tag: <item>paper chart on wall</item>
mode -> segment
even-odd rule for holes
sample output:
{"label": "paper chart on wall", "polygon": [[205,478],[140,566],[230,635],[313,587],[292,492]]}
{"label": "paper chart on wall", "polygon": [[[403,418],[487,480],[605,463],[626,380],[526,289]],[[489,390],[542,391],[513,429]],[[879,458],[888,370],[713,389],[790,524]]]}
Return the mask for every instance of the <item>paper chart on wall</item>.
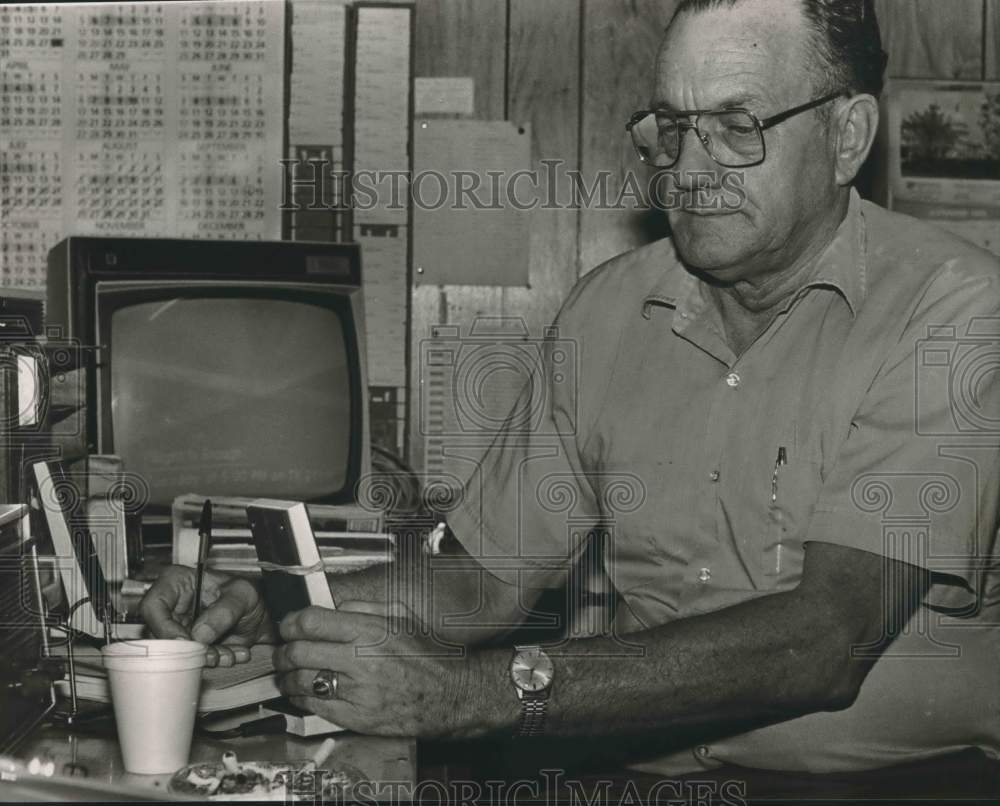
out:
{"label": "paper chart on wall", "polygon": [[50,247],[69,234],[153,237],[280,239],[280,162],[283,121],[284,4],[277,0],[203,0],[177,3],[21,4],[0,6],[0,78],[4,85],[0,116],[0,284],[36,288],[44,285],[45,257]]}
{"label": "paper chart on wall", "polygon": [[[292,160],[295,184],[291,193],[295,206],[289,217],[288,237],[294,240],[352,241],[341,183],[335,179],[347,169],[344,135],[348,18],[347,6],[339,0],[293,0],[289,6],[292,47],[288,127],[289,137],[288,158]],[[320,181],[317,172],[326,174]]]}
{"label": "paper chart on wall", "polygon": [[[362,246],[362,275],[364,279],[369,384],[399,388],[407,386],[406,344],[407,306],[409,291],[409,206],[407,178],[410,170],[411,44],[413,13],[409,7],[362,5],[357,11],[354,117],[354,170],[356,185],[365,184],[365,192],[354,191],[354,237]],[[385,183],[378,180],[380,176],[393,177]]]}

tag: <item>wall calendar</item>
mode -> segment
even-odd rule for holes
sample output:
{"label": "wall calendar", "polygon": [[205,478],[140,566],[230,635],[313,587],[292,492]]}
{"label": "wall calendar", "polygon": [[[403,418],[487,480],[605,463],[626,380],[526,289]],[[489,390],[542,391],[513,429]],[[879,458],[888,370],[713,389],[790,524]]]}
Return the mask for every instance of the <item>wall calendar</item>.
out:
{"label": "wall calendar", "polygon": [[283,0],[199,0],[195,2],[0,5],[0,285],[32,288],[44,287],[46,254],[51,247],[68,234],[196,238],[281,239],[281,157],[283,146],[284,6]]}

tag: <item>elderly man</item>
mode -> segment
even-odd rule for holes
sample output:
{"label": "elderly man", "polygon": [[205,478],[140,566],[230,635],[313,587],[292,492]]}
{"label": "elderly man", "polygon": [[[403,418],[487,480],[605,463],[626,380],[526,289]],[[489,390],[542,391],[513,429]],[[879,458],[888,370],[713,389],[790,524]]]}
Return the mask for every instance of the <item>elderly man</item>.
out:
{"label": "elderly man", "polygon": [[[871,1],[852,0],[685,0],[670,25],[657,60],[655,99],[628,123],[641,159],[667,173],[680,204],[668,211],[672,237],[621,256],[590,273],[575,289],[559,316],[560,337],[576,344],[580,378],[573,389],[557,382],[549,360],[548,388],[528,390],[545,415],[530,426],[513,420],[485,456],[448,525],[462,546],[412,576],[414,589],[391,596],[432,604],[431,637],[386,614],[386,583],[376,571],[336,580],[340,611],[303,610],[282,622],[276,659],[285,692],[302,705],[360,732],[459,737],[498,731],[533,734],[667,737],[671,749],[631,760],[642,770],[673,772],[732,762],[772,768],[826,770],[872,767],[970,745],[1000,752],[1000,697],[994,677],[1000,650],[989,582],[1000,488],[1000,386],[995,348],[970,361],[970,377],[950,384],[960,360],[996,340],[1000,277],[996,259],[954,237],[863,202],[851,187],[876,135],[883,55]],[[577,535],[599,525],[608,536],[606,568],[622,600],[613,634],[512,650],[475,647],[522,620],[535,590],[560,583],[583,546]],[[196,639],[236,642],[274,638],[256,591],[249,583],[228,581],[208,592],[217,599],[190,631]],[[142,609],[158,635],[183,634],[192,591],[190,572],[174,569],[148,594]],[[738,207],[719,203],[730,171],[738,171],[744,198]]]}

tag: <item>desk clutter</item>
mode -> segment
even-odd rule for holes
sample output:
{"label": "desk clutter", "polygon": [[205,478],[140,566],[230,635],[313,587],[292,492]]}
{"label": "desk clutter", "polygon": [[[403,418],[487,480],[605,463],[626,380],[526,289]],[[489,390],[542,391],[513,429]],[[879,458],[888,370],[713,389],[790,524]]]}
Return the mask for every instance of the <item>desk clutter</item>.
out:
{"label": "desk clutter", "polygon": [[[69,494],[73,483],[60,462],[42,461],[29,466],[35,485],[31,499],[43,516],[38,520],[51,553],[38,566],[51,562],[61,577],[63,601],[51,610],[63,612],[62,621],[46,625],[47,607],[39,596],[40,628],[46,637],[42,653],[46,661],[67,667],[66,677],[55,681],[55,691],[72,703],[66,719],[71,724],[77,715],[79,699],[107,703],[116,701],[114,677],[108,675],[108,649],[132,645],[139,647],[149,644],[172,646],[177,642],[136,640],[144,636],[145,626],[130,617],[119,590],[103,572],[108,562],[125,568],[130,564],[117,558],[129,549],[122,530],[101,531],[93,521],[87,520],[82,498]],[[201,671],[196,706],[197,714],[231,710],[268,702],[269,710],[252,722],[262,723],[269,719],[266,730],[288,730],[305,736],[341,730],[337,726],[313,716],[295,712],[282,700],[272,661],[272,645],[252,646],[249,661],[229,667],[206,668]],[[305,506],[301,503],[246,499],[224,499],[218,511],[228,519],[238,521],[237,512],[243,510],[242,520],[263,508],[298,511],[301,524],[288,539],[312,543],[313,561],[318,566],[319,555]],[[185,509],[202,500],[199,537],[194,563],[198,565],[199,589],[207,538],[212,540],[211,501],[187,495],[175,509],[183,525]],[[367,539],[384,547],[379,559],[385,562],[393,544],[374,531]],[[265,575],[284,576],[271,553]],[[102,538],[118,545],[95,548]],[[25,515],[18,509],[18,524],[25,524]],[[332,516],[327,511],[322,522],[330,526]],[[305,579],[288,570],[292,580]],[[375,527],[380,519],[373,518],[369,525]],[[256,561],[251,571],[261,573]],[[327,587],[321,571],[317,577]],[[82,517],[87,528],[79,528]],[[205,664],[202,655],[197,668]]]}
{"label": "desk clutter", "polygon": [[[43,694],[32,714],[32,727],[56,707],[56,694],[69,702],[69,710],[56,714],[71,729],[84,725],[80,701],[112,704],[126,771],[142,775],[174,772],[188,760],[196,720],[207,714],[258,707],[230,732],[214,735],[239,737],[285,731],[306,737],[341,731],[338,726],[295,708],[282,699],[272,660],[273,645],[252,646],[247,662],[205,669],[205,646],[194,641],[143,639],[144,625],[132,622],[118,586],[104,573],[129,568],[127,530],[101,527],[124,523],[119,517],[106,522],[88,517],[93,511],[61,462],[48,460],[29,464],[29,503],[0,511],[0,537],[19,550],[30,544],[30,567],[17,555],[18,593],[2,602],[8,611],[25,615],[22,642],[34,637],[36,644],[23,654],[32,675],[41,670],[48,675],[36,689]],[[230,521],[264,512],[297,513],[289,535],[275,534],[264,575],[283,575],[282,543],[310,543],[318,576],[330,597],[305,504],[261,499],[221,500],[219,510]],[[199,527],[199,586],[211,527],[212,502],[203,498]],[[240,788],[248,779],[242,772],[235,778],[219,777],[213,786],[228,796],[244,794]],[[393,543],[374,530],[362,538],[379,544],[387,556]],[[124,505],[111,486],[104,494],[110,510],[124,511]],[[285,787],[268,778],[266,791],[252,786],[245,793],[286,793]],[[323,512],[324,525],[348,524],[342,513]],[[185,508],[195,503],[196,496],[186,496],[176,508],[182,524]],[[94,464],[113,476],[116,463],[108,457]],[[378,528],[379,517],[364,524],[356,519],[350,525]],[[3,736],[6,750],[24,736]],[[199,768],[196,784],[205,786],[206,770]],[[253,526],[258,552],[262,550],[258,528]],[[249,777],[263,786],[260,769]],[[115,543],[97,550],[102,539]],[[56,577],[54,586],[42,570]]]}
{"label": "desk clutter", "polygon": [[[3,585],[0,598],[4,629],[12,636],[13,657],[22,663],[1,668],[6,693],[16,686],[21,691],[4,701],[4,735],[0,736],[0,749],[9,748],[56,706],[56,694],[72,703],[67,722],[72,723],[81,700],[110,704],[114,699],[102,648],[132,644],[144,633],[143,625],[130,616],[122,591],[144,591],[148,584],[128,576],[142,565],[142,543],[134,538],[133,509],[120,460],[112,456],[91,456],[73,473],[60,461],[48,459],[25,464],[27,504],[0,505],[0,570],[12,573],[15,584]],[[202,670],[196,713],[205,714],[263,704],[247,724],[266,724],[265,730],[309,736],[341,730],[337,726],[282,702],[272,661],[272,645],[253,646],[249,662]],[[390,560],[394,544],[392,536],[382,532],[382,516],[353,507],[320,506],[308,511],[297,503],[309,525],[321,527],[316,540],[325,567],[351,568]],[[260,571],[246,512],[256,499],[223,496],[215,501],[217,542],[210,563],[215,568],[255,575]],[[197,564],[199,530],[193,514],[212,507],[205,497],[191,494],[178,498],[173,505],[173,560],[183,564]],[[8,714],[27,714],[14,735]],[[24,702],[29,691],[34,700]]]}
{"label": "desk clutter", "polygon": [[302,757],[281,762],[254,759],[250,750],[215,751],[213,759],[205,759],[183,766],[167,775],[138,775],[127,773],[114,783],[79,776],[79,765],[68,764],[59,770],[58,760],[48,755],[23,760],[10,756],[0,756],[0,779],[4,801],[53,802],[71,801],[104,802],[136,802],[161,801],[165,798],[262,801],[346,803],[365,789],[374,790],[375,786],[370,777],[353,764],[344,761],[335,754],[341,752],[336,740],[328,738]]}
{"label": "desk clutter", "polygon": [[[312,504],[306,509],[326,573],[348,572],[390,560],[395,544],[394,535],[386,532],[383,514],[355,505],[330,505]],[[207,568],[231,573],[256,575],[260,573],[259,563],[247,515],[247,507],[255,501],[250,497],[212,496],[212,545],[206,560]],[[172,560],[174,564],[195,567],[198,559],[199,521],[206,496],[191,494],[175,498],[171,512],[173,542]]]}
{"label": "desk clutter", "polygon": [[346,802],[351,790],[366,781],[365,776],[355,768],[343,765],[333,770],[322,769],[334,748],[335,739],[326,739],[311,759],[296,763],[274,763],[258,761],[240,761],[234,752],[224,752],[219,762],[193,764],[181,769],[171,778],[170,789],[173,793],[195,797],[217,797],[226,799],[273,800],[320,799],[334,798],[336,802]]}
{"label": "desk clutter", "polygon": [[[144,573],[142,480],[129,474],[119,456],[91,454],[71,463],[61,460],[45,429],[52,423],[48,378],[55,366],[44,348],[26,341],[22,346],[0,345],[12,358],[6,368],[0,363],[0,398],[12,412],[5,422],[9,445],[3,465],[6,495],[25,502],[0,506],[0,573],[10,573],[13,584],[3,585],[0,598],[2,625],[13,651],[11,663],[0,665],[0,676],[5,682],[0,752],[13,745],[57,706],[57,696],[71,703],[61,717],[70,725],[79,713],[78,700],[109,704],[114,696],[100,648],[143,638],[146,628],[130,609],[151,583],[137,578]],[[391,560],[396,541],[386,530],[383,514],[352,505],[305,505],[234,496],[208,497],[192,493],[176,497],[170,511],[171,560],[177,564],[197,566],[206,510],[213,512],[212,545],[202,564],[211,569],[249,576],[261,575],[261,565],[248,518],[248,508],[256,504],[290,506],[301,512],[302,531],[315,545],[322,571],[347,571]],[[266,704],[250,721],[307,736],[340,730],[337,726],[282,703],[271,659],[273,646],[253,647],[250,662],[203,670],[197,707],[199,715]],[[24,716],[15,723],[8,715]]]}
{"label": "desk clutter", "polygon": [[[70,237],[51,250],[46,298],[0,299],[0,571],[0,641],[14,651],[0,660],[0,755],[54,726],[80,736],[106,720],[114,707],[126,770],[144,774],[163,765],[178,769],[177,757],[154,760],[123,733],[121,708],[148,717],[172,690],[177,702],[158,721],[183,711],[198,719],[250,709],[239,724],[212,740],[270,733],[308,737],[339,731],[338,726],[294,709],[281,698],[268,646],[256,647],[248,663],[204,670],[204,647],[196,642],[150,639],[137,611],[138,597],[168,562],[205,569],[269,581],[283,574],[296,584],[312,577],[329,597],[325,575],[392,561],[396,546],[383,511],[360,505],[357,492],[372,475],[359,251],[355,245],[278,242],[232,243],[154,239]],[[287,531],[311,544],[313,553],[288,562],[283,554],[261,555],[248,507],[292,518],[268,539],[281,543]],[[172,662],[184,665],[185,691],[173,691],[161,675]],[[121,657],[142,646],[151,654]],[[186,644],[184,657],[166,657]]]}

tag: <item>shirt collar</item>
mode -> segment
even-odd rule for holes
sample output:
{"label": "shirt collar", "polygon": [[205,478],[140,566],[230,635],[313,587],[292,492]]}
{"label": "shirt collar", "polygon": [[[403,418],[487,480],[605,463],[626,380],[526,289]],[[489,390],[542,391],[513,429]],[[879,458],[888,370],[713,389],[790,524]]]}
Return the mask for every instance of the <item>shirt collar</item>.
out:
{"label": "shirt collar", "polygon": [[[844,300],[855,318],[867,292],[866,229],[862,200],[853,187],[850,192],[849,208],[833,239],[818,259],[815,272],[796,297],[813,287],[827,287],[836,290]],[[697,310],[703,307],[702,283],[692,274],[679,265],[679,271],[667,270],[643,300],[642,314],[647,320],[650,316],[650,307],[657,304],[679,309]]]}

